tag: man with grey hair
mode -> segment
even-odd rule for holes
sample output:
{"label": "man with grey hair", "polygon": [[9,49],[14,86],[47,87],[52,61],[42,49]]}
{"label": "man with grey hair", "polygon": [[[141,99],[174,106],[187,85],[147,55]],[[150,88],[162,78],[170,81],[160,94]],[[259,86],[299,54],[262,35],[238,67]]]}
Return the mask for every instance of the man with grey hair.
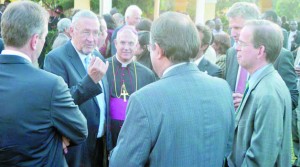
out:
{"label": "man with grey hair", "polygon": [[120,27],[124,25],[124,16],[120,13],[116,13],[111,16],[114,18],[114,19],[117,25],[117,27]]}
{"label": "man with grey hair", "polygon": [[78,104],[81,111],[87,120],[88,126],[88,137],[86,142],[78,146],[68,148],[70,152],[66,155],[69,166],[76,167],[83,166],[88,167],[101,166],[105,166],[104,138],[105,136],[105,118],[106,120],[108,105],[107,107],[108,97],[108,86],[107,79],[105,75],[108,67],[108,62],[104,63],[103,58],[98,51],[94,51],[97,45],[100,32],[100,26],[98,18],[93,12],[86,10],[81,10],[73,16],[70,31],[72,39],[64,45],[51,51],[46,57],[44,69],[62,77],[68,85],[75,103]]}
{"label": "man with grey hair", "polygon": [[[86,120],[78,108],[74,103],[67,86],[61,78],[57,76],[34,67],[32,63],[36,61],[43,47],[48,30],[47,25],[49,17],[48,12],[39,5],[33,2],[27,1],[21,1],[10,4],[5,11],[2,17],[2,35],[6,48],[2,52],[0,56],[0,87],[1,91],[0,96],[0,104],[1,108],[0,117],[0,166],[44,166],[48,167],[57,166],[66,166],[66,162],[63,151],[66,145],[70,144],[75,145],[84,142],[88,134]],[[61,138],[65,136],[69,141]]]}
{"label": "man with grey hair", "polygon": [[[137,5],[131,5],[126,9],[125,14],[125,25],[133,26],[134,27],[139,23],[141,19],[142,11]],[[115,55],[116,53],[116,49],[114,41],[116,38],[118,32],[124,25],[120,27],[119,27],[116,29],[114,31],[111,38],[111,55]]]}
{"label": "man with grey hair", "polygon": [[291,100],[288,88],[283,80],[272,64],[276,60],[283,45],[283,38],[281,28],[277,25],[269,21],[263,20],[253,20],[246,23],[240,32],[239,39],[236,46],[238,63],[249,72],[250,78],[247,83],[246,89],[241,103],[236,111],[233,150],[228,159],[228,163],[230,167],[251,166],[272,167],[270,166],[283,167],[287,167],[291,166],[291,119],[292,115]]}
{"label": "man with grey hair", "polygon": [[121,167],[150,166],[154,167],[161,166],[178,166],[217,167],[222,166],[224,158],[230,150],[231,146],[230,141],[233,136],[234,121],[233,106],[232,100],[230,100],[231,93],[230,89],[225,81],[221,79],[207,75],[199,71],[196,64],[189,62],[195,58],[199,50],[200,41],[198,32],[192,20],[187,16],[183,14],[175,12],[166,12],[153,22],[151,30],[151,35],[149,47],[151,59],[155,71],[161,79],[144,87],[138,91],[131,95],[127,108],[125,121],[120,133],[117,144],[111,155],[110,164],[111,167]]}
{"label": "man with grey hair", "polygon": [[[236,47],[234,46],[227,51],[226,58],[226,62],[225,79],[229,84],[233,92],[233,100],[236,109],[240,105],[243,95],[245,88],[248,75],[247,71],[242,67],[238,64],[236,54],[237,56]],[[230,8],[227,14],[229,22],[229,26],[231,29],[231,35],[234,39],[236,44],[239,37],[241,29],[243,28],[246,21],[253,20],[257,20],[259,17],[259,11],[256,5],[251,3],[245,2],[237,2]],[[292,101],[292,108],[295,109],[298,104],[298,92],[296,82],[296,75],[293,69],[293,60],[290,53],[286,50],[282,49],[279,56],[274,63],[274,67],[279,73],[285,82],[289,89]]]}
{"label": "man with grey hair", "polygon": [[61,18],[57,24],[57,29],[59,34],[58,35],[54,41],[52,47],[52,49],[54,49],[60,46],[61,46],[70,40],[70,34],[71,20],[68,18],[63,18],[62,20]]}

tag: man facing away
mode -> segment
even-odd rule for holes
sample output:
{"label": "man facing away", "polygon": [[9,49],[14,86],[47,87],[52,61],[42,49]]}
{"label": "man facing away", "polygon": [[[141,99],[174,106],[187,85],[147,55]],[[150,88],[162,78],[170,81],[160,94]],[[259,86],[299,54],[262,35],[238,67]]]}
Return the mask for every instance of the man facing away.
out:
{"label": "man facing away", "polygon": [[224,158],[230,150],[234,124],[233,105],[231,98],[231,91],[226,82],[221,79],[207,75],[199,71],[196,65],[190,61],[196,57],[199,50],[200,44],[199,35],[195,26],[191,19],[186,15],[174,12],[166,12],[153,22],[149,47],[153,67],[155,71],[161,79],[144,87],[138,91],[131,95],[127,108],[125,121],[120,133],[116,147],[112,152],[110,163],[110,167],[131,167],[148,165],[153,167],[160,166],[189,166],[202,167],[213,166],[222,166]]}
{"label": "man facing away", "polygon": [[47,25],[49,16],[46,10],[41,7],[37,4],[29,1],[23,1],[10,4],[2,16],[2,35],[6,48],[0,56],[0,104],[1,108],[0,117],[0,166],[45,166],[49,167],[56,166],[65,166],[66,162],[63,153],[62,135],[66,137],[72,145],[84,142],[87,136],[87,129],[86,120],[78,108],[74,103],[67,86],[61,78],[49,73],[36,68],[32,65],[37,59],[43,47],[48,30]]}
{"label": "man facing away", "polygon": [[93,12],[86,10],[81,10],[73,16],[70,31],[72,39],[64,45],[51,51],[46,57],[44,69],[62,77],[70,89],[75,104],[78,104],[81,111],[87,120],[89,134],[87,140],[82,144],[74,147],[70,147],[66,157],[69,166],[73,167],[86,166],[84,167],[105,166],[105,146],[104,141],[105,135],[105,121],[107,113],[108,93],[108,84],[105,74],[108,67],[108,62],[105,64],[101,59],[100,53],[95,51],[100,33],[100,26],[98,18]]}
{"label": "man facing away", "polygon": [[235,167],[246,166],[266,166],[286,167],[291,166],[291,114],[292,116],[291,100],[288,88],[281,77],[275,69],[272,64],[276,60],[283,45],[283,39],[282,32],[279,26],[269,21],[263,20],[254,20],[247,23],[241,31],[236,47],[237,53],[237,60],[239,64],[249,72],[250,76],[240,105],[236,112],[233,150],[229,157],[229,166]]}

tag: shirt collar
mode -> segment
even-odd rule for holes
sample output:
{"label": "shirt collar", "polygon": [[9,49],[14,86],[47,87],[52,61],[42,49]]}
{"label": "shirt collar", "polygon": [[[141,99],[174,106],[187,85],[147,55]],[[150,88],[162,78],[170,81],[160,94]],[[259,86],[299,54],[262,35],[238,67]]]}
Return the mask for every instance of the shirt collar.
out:
{"label": "shirt collar", "polygon": [[4,50],[0,53],[6,55],[14,55],[22,57],[26,59],[31,63],[32,63],[32,61],[29,57],[29,56],[21,52],[13,50]]}
{"label": "shirt collar", "polygon": [[201,57],[195,60],[194,59],[194,63],[198,66],[204,57],[203,54]]}
{"label": "shirt collar", "polygon": [[249,81],[249,88],[253,88],[254,85],[256,81],[264,70],[268,67],[272,65],[273,64],[268,64],[264,66],[253,73],[250,77],[248,83]]}
{"label": "shirt collar", "polygon": [[183,63],[179,63],[171,66],[166,69],[163,73],[162,78],[164,76],[170,71],[176,67],[186,64],[188,63],[186,62],[181,62]]}

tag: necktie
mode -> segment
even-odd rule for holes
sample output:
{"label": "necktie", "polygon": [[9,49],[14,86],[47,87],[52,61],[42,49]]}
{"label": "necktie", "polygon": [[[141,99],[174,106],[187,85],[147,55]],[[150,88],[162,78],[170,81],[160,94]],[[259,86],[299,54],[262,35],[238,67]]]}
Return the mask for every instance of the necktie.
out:
{"label": "necktie", "polygon": [[239,93],[243,93],[244,92],[247,78],[247,73],[246,69],[245,69],[241,67],[240,70],[238,83],[236,88],[235,92]]}
{"label": "necktie", "polygon": [[237,110],[236,115],[240,110],[240,108],[244,100],[244,99],[246,96],[249,89],[249,84],[247,81],[246,88],[243,95],[242,100]]}
{"label": "necktie", "polygon": [[84,67],[87,72],[88,68],[88,67],[90,63],[90,57],[88,56],[86,56],[84,60],[84,64],[85,62]]}

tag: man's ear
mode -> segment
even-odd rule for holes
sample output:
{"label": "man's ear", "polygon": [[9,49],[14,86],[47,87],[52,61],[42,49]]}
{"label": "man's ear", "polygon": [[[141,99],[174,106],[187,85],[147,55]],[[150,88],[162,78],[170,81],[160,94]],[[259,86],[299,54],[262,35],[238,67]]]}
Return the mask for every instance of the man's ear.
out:
{"label": "man's ear", "polygon": [[261,58],[264,54],[265,56],[266,51],[265,48],[266,50],[265,46],[261,45],[259,48],[258,53],[258,58]]}
{"label": "man's ear", "polygon": [[39,36],[38,34],[34,34],[34,36],[33,34],[30,40],[30,45],[31,49],[36,50],[37,48],[38,41],[39,39],[40,41]]}
{"label": "man's ear", "polygon": [[156,43],[155,42],[155,47],[154,51],[158,53],[155,55],[159,56],[156,58],[161,59],[164,57],[165,57],[164,50]]}

